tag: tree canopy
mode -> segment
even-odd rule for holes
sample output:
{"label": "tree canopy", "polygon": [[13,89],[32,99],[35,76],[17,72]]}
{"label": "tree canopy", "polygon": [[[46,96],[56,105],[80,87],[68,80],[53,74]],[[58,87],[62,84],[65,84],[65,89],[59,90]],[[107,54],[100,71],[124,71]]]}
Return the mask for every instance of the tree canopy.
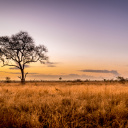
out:
{"label": "tree canopy", "polygon": [[45,64],[46,61],[48,61],[48,57],[46,56],[47,48],[43,45],[36,46],[34,41],[30,35],[26,32],[20,31],[22,32],[20,32],[16,34],[11,36],[12,37],[4,36],[0,37],[0,59],[3,63],[3,66],[12,66],[17,68],[21,70],[21,82],[25,82],[25,78],[27,74],[23,72],[26,65],[30,64],[30,63],[39,61],[40,63]]}

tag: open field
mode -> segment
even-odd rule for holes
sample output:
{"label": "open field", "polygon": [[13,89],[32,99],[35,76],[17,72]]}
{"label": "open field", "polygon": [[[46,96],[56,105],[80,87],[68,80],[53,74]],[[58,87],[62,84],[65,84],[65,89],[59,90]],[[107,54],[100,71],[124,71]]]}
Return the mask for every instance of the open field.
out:
{"label": "open field", "polygon": [[96,82],[55,82],[35,82],[31,83],[26,83],[24,86],[19,83],[0,83],[0,128],[59,128],[100,128],[104,127],[121,128],[128,127],[128,83],[124,84],[118,83],[119,82],[114,83]]}

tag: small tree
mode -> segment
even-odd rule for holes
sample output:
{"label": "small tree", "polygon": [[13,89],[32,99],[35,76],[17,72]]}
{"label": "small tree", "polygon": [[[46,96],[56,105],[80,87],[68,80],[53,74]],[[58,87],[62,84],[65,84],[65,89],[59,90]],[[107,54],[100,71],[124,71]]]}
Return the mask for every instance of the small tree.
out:
{"label": "small tree", "polygon": [[48,59],[48,58],[45,54],[47,51],[46,47],[43,45],[35,46],[35,44],[32,38],[32,37],[29,36],[27,32],[22,32],[22,31],[18,33],[14,35],[13,35],[10,37],[6,36],[0,37],[0,59],[3,63],[3,66],[12,66],[16,68],[20,69],[21,73],[21,76],[18,77],[20,78],[22,83],[26,83],[25,82],[26,75],[29,73],[24,73],[25,66],[33,62],[35,62],[39,61],[44,64]]}
{"label": "small tree", "polygon": [[124,84],[126,81],[124,77],[118,76],[117,79],[118,81]]}
{"label": "small tree", "polygon": [[62,77],[59,77],[60,82],[62,79]]}
{"label": "small tree", "polygon": [[11,78],[10,77],[6,77],[5,83],[6,81],[6,83],[10,83],[11,82]]}

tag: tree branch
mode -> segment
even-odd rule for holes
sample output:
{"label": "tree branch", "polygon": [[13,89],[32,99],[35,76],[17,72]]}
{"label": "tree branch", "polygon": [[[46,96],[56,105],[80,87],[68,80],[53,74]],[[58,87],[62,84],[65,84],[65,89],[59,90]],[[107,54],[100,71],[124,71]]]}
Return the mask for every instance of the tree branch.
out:
{"label": "tree branch", "polygon": [[30,60],[32,61],[26,61],[24,64],[24,65],[31,62],[37,62],[39,60],[34,61]]}
{"label": "tree branch", "polygon": [[8,66],[12,66],[16,67],[20,69],[21,68],[15,65],[3,64],[4,65],[0,67]]}
{"label": "tree branch", "polygon": [[26,77],[28,73],[29,72],[25,73],[25,79]]}
{"label": "tree branch", "polygon": [[21,76],[19,76],[17,77],[21,79]]}

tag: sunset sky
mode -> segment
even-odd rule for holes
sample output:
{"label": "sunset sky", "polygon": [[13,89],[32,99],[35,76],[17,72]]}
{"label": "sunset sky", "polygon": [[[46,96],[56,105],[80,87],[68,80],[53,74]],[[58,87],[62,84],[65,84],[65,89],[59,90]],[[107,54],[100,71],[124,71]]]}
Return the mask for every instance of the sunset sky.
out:
{"label": "sunset sky", "polygon": [[[29,73],[27,79],[28,80],[56,80],[60,77],[71,80],[78,79],[105,79],[112,79],[118,76],[128,77],[128,0],[0,0],[0,36],[10,36],[17,33],[22,30],[23,31],[27,31],[34,40],[36,45],[42,44],[46,46],[48,50],[49,61],[53,63],[47,65],[43,65],[39,63],[33,63],[24,70]],[[18,79],[20,71],[18,70],[10,69],[10,67],[0,67],[0,79],[5,79],[6,76],[8,76],[12,79]],[[0,66],[2,66],[1,62]]]}

